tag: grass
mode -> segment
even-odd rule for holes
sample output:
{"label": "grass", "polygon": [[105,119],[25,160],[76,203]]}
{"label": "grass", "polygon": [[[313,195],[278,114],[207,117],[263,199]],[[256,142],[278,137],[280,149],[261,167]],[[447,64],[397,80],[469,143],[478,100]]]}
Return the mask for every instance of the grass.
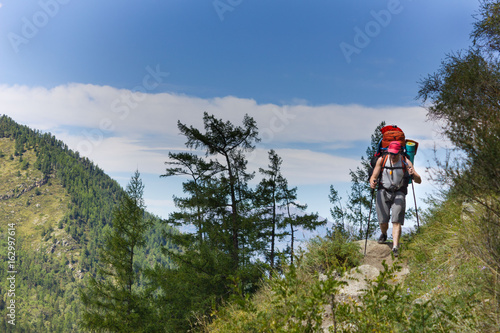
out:
{"label": "grass", "polygon": [[[334,270],[343,271],[359,263],[359,250],[351,251],[350,246],[339,238],[316,238],[309,242],[307,250],[300,255],[295,265],[287,265],[282,273],[264,281],[258,293],[244,301],[232,302],[212,313],[211,317],[200,320],[198,330],[206,332],[319,332],[324,331],[325,315],[329,307],[334,322],[327,330],[336,332],[499,332],[498,274],[488,260],[480,254],[481,240],[488,238],[485,233],[499,232],[485,227],[476,221],[482,214],[481,210],[475,207],[473,216],[464,214],[464,203],[449,198],[427,212],[424,217],[425,222],[418,232],[404,236],[405,248],[395,265],[385,267],[377,279],[369,282],[365,295],[358,300],[345,303],[339,302],[336,297],[341,286]],[[407,263],[411,273],[399,284],[393,284],[393,277],[399,269],[398,263]]]}
{"label": "grass", "polygon": [[[64,230],[58,228],[58,224],[68,212],[68,206],[71,197],[56,178],[49,179],[48,183],[30,190],[18,196],[20,189],[27,188],[43,178],[42,172],[34,168],[36,157],[34,150],[27,150],[22,156],[22,163],[19,156],[14,156],[14,142],[7,138],[0,138],[0,151],[4,153],[0,160],[0,196],[16,193],[15,197],[7,199],[0,200],[0,234],[6,235],[7,224],[15,224],[16,237],[21,238],[35,250],[50,247],[52,243],[64,240],[71,242],[71,238]],[[23,170],[23,162],[29,162],[28,168]],[[9,159],[12,154],[13,159]]]}
{"label": "grass", "polygon": [[[18,156],[14,156],[14,141],[7,138],[0,138],[0,151],[4,154],[0,159],[0,174],[2,181],[0,184],[0,196],[14,193],[14,190],[23,184],[32,184],[36,181],[42,179],[42,173],[32,167],[36,160],[36,156],[33,150],[26,151],[21,158]],[[23,163],[27,162],[31,166],[27,169],[23,171]],[[14,159],[10,159],[11,155]]]}
{"label": "grass", "polygon": [[464,203],[448,199],[439,209],[435,209],[428,217],[430,220],[412,240],[408,249],[407,256],[412,274],[407,279],[404,286],[414,299],[421,302],[429,301],[450,314],[443,317],[443,324],[457,331],[474,332],[498,332],[498,302],[495,295],[499,287],[495,277],[496,273],[486,266],[481,257],[476,255],[471,245],[480,246],[483,239],[480,235],[484,225],[479,224],[464,215]]}
{"label": "grass", "polygon": [[307,251],[300,251],[294,264],[288,264],[282,267],[282,273],[275,273],[271,279],[266,278],[262,283],[260,290],[250,298],[237,300],[214,312],[210,318],[200,318],[198,327],[201,331],[210,332],[314,332],[321,330],[325,309],[337,306],[333,296],[346,283],[331,277],[341,275],[346,271],[360,263],[361,257],[359,246],[354,243],[348,242],[338,234],[331,234],[326,237],[317,237],[307,244]]}

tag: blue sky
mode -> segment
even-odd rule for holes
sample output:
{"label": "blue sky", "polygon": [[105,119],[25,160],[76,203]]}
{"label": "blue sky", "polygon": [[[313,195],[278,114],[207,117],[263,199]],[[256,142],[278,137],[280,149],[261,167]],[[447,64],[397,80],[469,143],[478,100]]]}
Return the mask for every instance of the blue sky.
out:
{"label": "blue sky", "polygon": [[[202,112],[207,111],[238,124],[246,112],[256,118],[264,139],[248,164],[254,170],[267,165],[267,149],[275,148],[284,160],[283,171],[292,186],[298,186],[299,199],[324,216],[329,215],[328,190],[331,183],[344,195],[349,185],[349,170],[355,168],[369,143],[371,133],[381,120],[400,125],[409,137],[421,142],[421,149],[415,161],[422,174],[434,144],[445,145],[436,130],[436,124],[426,122],[426,112],[415,99],[419,80],[435,71],[447,54],[471,46],[469,36],[478,1],[388,0],[384,1],[270,0],[182,0],[104,1],[50,0],[28,1],[0,0],[0,112],[30,127],[51,132],[90,159],[125,186],[136,167],[142,173],[146,186],[146,202],[150,210],[165,217],[172,209],[172,195],[179,194],[181,180],[160,179],[168,151],[182,151],[184,140],[178,134],[176,123],[178,119],[190,125],[201,126]],[[433,187],[423,184],[417,191],[420,200]]]}

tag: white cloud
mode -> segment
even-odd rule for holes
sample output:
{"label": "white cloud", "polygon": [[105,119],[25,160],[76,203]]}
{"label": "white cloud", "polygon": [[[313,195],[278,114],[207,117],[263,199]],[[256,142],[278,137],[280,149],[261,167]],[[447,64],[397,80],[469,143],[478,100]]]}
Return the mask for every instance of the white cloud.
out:
{"label": "white cloud", "polygon": [[[354,169],[359,165],[360,161],[358,160],[313,151],[306,149],[285,149],[275,149],[276,153],[283,159],[282,169],[282,173],[292,187],[299,185],[310,184],[319,184],[350,181],[349,170]],[[249,163],[248,168],[251,170],[257,170],[260,168],[267,169],[269,164],[268,155],[268,151],[264,149],[256,149],[249,157]],[[261,176],[257,175],[255,179],[259,180]]]}
{"label": "white cloud", "polygon": [[204,111],[239,125],[246,112],[257,121],[262,142],[251,162],[253,170],[267,166],[267,149],[275,148],[284,161],[283,172],[294,184],[312,184],[341,181],[349,181],[348,176],[349,169],[355,169],[360,160],[325,153],[314,149],[350,148],[362,144],[362,150],[369,144],[374,128],[383,120],[396,124],[405,130],[406,136],[423,142],[423,147],[428,149],[435,136],[434,129],[426,120],[426,111],[419,107],[393,107],[373,108],[356,105],[332,105],[313,106],[301,104],[287,105],[259,104],[255,101],[231,96],[208,99],[167,93],[149,94],[135,94],[130,91],[111,87],[86,84],[70,84],[49,89],[37,87],[15,86],[0,86],[0,101],[4,113],[21,123],[37,129],[51,132],[67,143],[69,147],[90,158],[107,172],[131,171],[139,167],[142,172],[159,174],[164,171],[164,165],[169,149],[183,149],[184,141],[177,128],[177,120],[202,129],[202,115]]}
{"label": "white cloud", "polygon": [[77,84],[70,85],[60,86],[50,89],[39,87],[32,88],[24,86],[8,86],[4,85],[0,86],[0,100],[2,104],[4,112],[12,117],[17,121],[44,130],[52,129],[61,126],[74,126],[99,127],[99,120],[104,118],[108,112],[110,104],[119,92],[117,89],[105,86],[101,86]]}
{"label": "white cloud", "polygon": [[265,141],[288,142],[293,141],[310,143],[315,142],[332,144],[344,141],[367,140],[375,127],[382,120],[398,124],[410,135],[428,138],[432,136],[430,125],[425,122],[426,111],[419,107],[397,107],[371,108],[358,105],[325,105],[321,106],[258,104],[253,100],[230,96],[221,98],[206,99],[166,93],[152,94],[134,94],[127,90],[121,90],[107,86],[71,84],[50,89],[19,86],[0,86],[0,100],[6,113],[18,121],[42,129],[47,129],[63,126],[80,126],[100,129],[104,132],[112,132],[117,135],[141,133],[178,135],[177,120],[195,126],[202,126],[202,113],[206,111],[237,124],[241,123],[242,116],[247,113],[255,118]]}
{"label": "white cloud", "polygon": [[76,136],[66,133],[58,133],[57,138],[65,142],[71,149],[78,150],[83,156],[90,156],[95,163],[101,168],[107,172],[131,172],[138,169],[145,173],[158,174],[164,173],[165,168],[164,163],[168,158],[168,150],[153,150],[132,139],[120,137],[103,138],[92,142],[86,137],[78,135]]}

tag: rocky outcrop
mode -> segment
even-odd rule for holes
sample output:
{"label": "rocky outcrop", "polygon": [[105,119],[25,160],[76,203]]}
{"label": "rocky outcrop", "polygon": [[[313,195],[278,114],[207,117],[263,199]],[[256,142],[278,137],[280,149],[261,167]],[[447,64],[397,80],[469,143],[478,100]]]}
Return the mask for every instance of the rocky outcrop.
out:
{"label": "rocky outcrop", "polygon": [[[375,241],[367,241],[366,254],[360,266],[354,268],[342,277],[343,281],[347,282],[347,285],[340,289],[336,297],[337,301],[342,302],[358,301],[368,286],[368,282],[375,280],[384,268],[382,264],[384,260],[389,267],[397,260],[391,256],[392,250],[392,243],[388,242],[385,244],[379,244]],[[400,260],[397,263],[403,268],[398,272],[390,283],[400,283],[409,272],[408,267],[404,261]],[[325,309],[325,316],[323,324],[323,328],[324,332],[329,332],[329,328],[332,324],[331,318],[332,314],[329,305]],[[364,254],[365,246],[365,240],[356,242],[360,245],[360,251]]]}
{"label": "rocky outcrop", "polygon": [[[367,288],[367,281],[372,281],[377,278],[379,274],[384,268],[382,264],[384,260],[389,267],[393,264],[395,259],[391,256],[392,250],[392,243],[388,242],[385,244],[378,244],[378,242],[371,240],[367,242],[366,252],[361,265],[351,270],[343,279],[349,284],[340,290],[340,295],[346,297],[357,298],[362,294],[362,290]],[[401,271],[397,272],[392,282],[395,283],[401,282],[410,271],[407,266],[403,261],[398,262],[402,267]],[[358,241],[362,252],[364,253],[365,241]]]}
{"label": "rocky outcrop", "polygon": [[13,198],[18,198],[22,195],[36,188],[40,187],[44,185],[48,182],[48,178],[44,178],[40,180],[37,180],[33,183],[29,185],[23,184],[19,185],[17,191],[12,190],[8,192],[8,193],[1,196],[0,197],[0,201],[7,200]]}

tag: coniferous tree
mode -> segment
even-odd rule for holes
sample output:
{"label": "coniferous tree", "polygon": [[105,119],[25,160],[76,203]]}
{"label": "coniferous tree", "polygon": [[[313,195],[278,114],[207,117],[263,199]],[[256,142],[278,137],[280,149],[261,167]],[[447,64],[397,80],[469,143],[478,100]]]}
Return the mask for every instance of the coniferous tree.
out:
{"label": "coniferous tree", "polygon": [[286,229],[288,225],[290,229],[290,242],[289,249],[291,261],[293,265],[294,255],[294,251],[295,233],[299,230],[295,228],[302,228],[305,230],[312,231],[316,229],[317,227],[325,225],[328,221],[325,219],[320,219],[318,214],[316,213],[305,214],[304,212],[307,208],[307,204],[299,204],[297,198],[297,187],[289,188],[288,182],[285,178],[281,178],[280,181],[279,186],[282,192],[283,198],[281,208],[285,209],[285,217],[283,221],[283,225]]}
{"label": "coniferous tree", "polygon": [[269,260],[271,270],[270,275],[272,277],[275,261],[275,252],[277,240],[284,236],[278,232],[283,226],[283,214],[279,210],[284,196],[283,189],[281,185],[283,181],[283,177],[281,173],[282,158],[278,156],[274,150],[270,150],[268,154],[269,160],[268,170],[259,167],[259,172],[265,176],[258,185],[256,193],[257,197],[257,205],[261,210],[260,214],[262,223],[261,231],[265,236],[270,238],[269,252],[267,256]]}
{"label": "coniferous tree", "polygon": [[119,206],[115,211],[111,229],[105,236],[105,241],[100,254],[100,266],[95,277],[90,277],[86,288],[82,290],[80,294],[82,302],[85,306],[82,321],[82,326],[87,329],[100,331],[123,332],[138,332],[154,330],[153,311],[149,304],[149,298],[138,290],[136,285],[139,275],[134,257],[139,247],[145,246],[145,234],[151,224],[145,218],[143,194],[143,185],[137,170],[129,184],[126,191],[121,200]]}
{"label": "coniferous tree", "polygon": [[206,155],[221,159],[215,164],[221,171],[213,185],[220,191],[222,195],[213,195],[214,199],[223,199],[219,202],[212,203],[219,208],[226,207],[230,209],[228,214],[220,209],[221,215],[225,215],[222,222],[224,231],[229,233],[229,243],[221,245],[227,248],[232,257],[234,269],[237,269],[244,251],[240,248],[241,233],[248,224],[243,215],[246,203],[250,200],[250,192],[248,188],[248,181],[252,179],[254,175],[246,171],[245,153],[251,152],[255,147],[255,143],[260,141],[255,120],[246,114],[243,120],[243,127],[235,126],[230,122],[221,120],[205,112],[203,116],[205,133],[193,127],[178,122],[178,128],[187,139],[186,147],[205,150]]}
{"label": "coniferous tree", "polygon": [[[376,215],[372,198],[373,193],[369,185],[368,178],[371,159],[377,151],[378,144],[382,138],[381,128],[385,126],[385,122],[383,120],[376,128],[371,136],[371,142],[366,151],[366,157],[361,157],[361,165],[354,170],[350,170],[351,182],[351,189],[347,199],[346,208],[342,207],[341,198],[333,186],[330,187],[330,193],[329,197],[330,201],[334,206],[330,211],[337,230],[350,235],[348,236],[357,239],[364,239],[367,227],[370,235],[377,229],[376,219]],[[370,215],[370,207],[373,213]],[[356,227],[358,230],[351,230]],[[369,215],[371,219],[368,221]]]}
{"label": "coniferous tree", "polygon": [[188,331],[193,315],[202,316],[232,295],[237,294],[241,295],[256,289],[257,283],[261,275],[260,263],[251,260],[261,248],[254,217],[252,213],[252,200],[253,194],[247,183],[254,175],[248,172],[245,154],[253,150],[255,142],[259,141],[255,120],[248,116],[244,117],[242,126],[235,126],[231,122],[221,120],[205,113],[203,118],[205,131],[178,122],[178,128],[187,139],[186,147],[204,151],[205,158],[192,153],[169,154],[168,167],[164,176],[182,175],[190,177],[182,186],[186,197],[173,199],[180,211],[171,215],[168,222],[178,225],[195,226],[182,234],[172,235],[171,240],[177,247],[165,250],[175,264],[174,269],[157,268],[150,272],[151,277],[159,287],[160,293],[157,304],[165,321],[165,327],[172,332]]}
{"label": "coniferous tree", "polygon": [[330,214],[333,219],[333,232],[337,232],[343,235],[347,239],[351,238],[352,235],[349,229],[350,227],[346,220],[346,212],[342,204],[342,197],[340,197],[337,190],[331,184],[329,197],[330,203],[334,206],[330,210]]}
{"label": "coniferous tree", "polygon": [[161,177],[166,177],[178,175],[191,177],[189,180],[183,183],[183,192],[190,196],[184,198],[178,197],[174,197],[174,201],[176,205],[181,211],[173,214],[169,221],[174,225],[191,225],[195,226],[197,239],[193,239],[193,241],[202,242],[206,237],[206,233],[214,229],[208,227],[208,222],[210,215],[211,208],[209,188],[212,177],[221,171],[217,162],[213,161],[207,161],[191,153],[169,153],[170,160],[164,164],[171,165]]}
{"label": "coniferous tree", "polygon": [[[51,201],[58,200],[62,203],[66,199],[55,195],[54,191],[63,191],[69,200],[61,209],[67,213],[58,220],[49,221],[38,234],[41,246],[47,246],[54,249],[53,253],[42,251],[32,251],[27,248],[32,245],[19,243],[17,247],[22,268],[18,276],[19,280],[23,282],[15,292],[23,301],[16,326],[21,331],[39,331],[35,325],[39,317],[45,328],[41,331],[66,332],[77,332],[82,306],[78,298],[79,275],[96,274],[98,251],[102,246],[105,228],[111,225],[114,210],[123,192],[120,186],[89,160],[72,151],[64,144],[49,133],[42,133],[18,124],[6,116],[0,116],[0,139],[6,149],[3,150],[6,155],[3,161],[13,167],[14,174],[19,173],[19,179],[13,179],[14,182],[25,182],[23,178],[25,174],[41,184],[28,193],[22,193],[17,185],[12,193],[23,196],[22,201],[33,204],[37,197]],[[150,239],[159,239],[160,228],[157,223],[148,235],[148,245],[142,249],[144,263],[140,263],[142,268],[152,266],[157,262],[168,267],[169,264],[160,253],[160,246],[172,246],[164,239],[151,244]],[[59,241],[65,238],[71,243],[68,253],[61,249]],[[0,267],[0,276],[4,278],[8,277],[6,267]],[[70,260],[65,265],[58,265],[63,261],[65,256]],[[146,288],[146,281],[139,281],[140,288]],[[30,297],[36,287],[37,298]],[[25,238],[22,230],[19,234],[19,239]],[[0,293],[5,294],[5,288],[0,286]],[[13,157],[17,145],[18,157]],[[26,172],[20,172],[25,162]],[[42,205],[42,210],[47,209],[49,205]],[[55,232],[53,228],[62,227]],[[19,151],[24,151],[22,157]],[[4,220],[10,220],[3,215]]]}
{"label": "coniferous tree", "polygon": [[[283,239],[287,236],[291,236],[287,252],[290,253],[291,261],[293,264],[294,246],[296,228],[300,227],[306,230],[313,230],[320,226],[325,224],[327,220],[320,220],[317,214],[306,214],[302,212],[307,209],[307,205],[302,205],[297,202],[297,187],[289,188],[287,179],[282,176],[281,167],[283,161],[273,149],[268,152],[269,162],[268,169],[259,168],[259,170],[265,177],[260,183],[257,189],[258,208],[262,209],[261,216],[263,216],[262,220],[266,222],[262,228],[266,232],[262,235],[269,239],[269,259],[271,270],[275,268],[276,250],[277,241]],[[286,231],[288,227],[290,231]]]}

